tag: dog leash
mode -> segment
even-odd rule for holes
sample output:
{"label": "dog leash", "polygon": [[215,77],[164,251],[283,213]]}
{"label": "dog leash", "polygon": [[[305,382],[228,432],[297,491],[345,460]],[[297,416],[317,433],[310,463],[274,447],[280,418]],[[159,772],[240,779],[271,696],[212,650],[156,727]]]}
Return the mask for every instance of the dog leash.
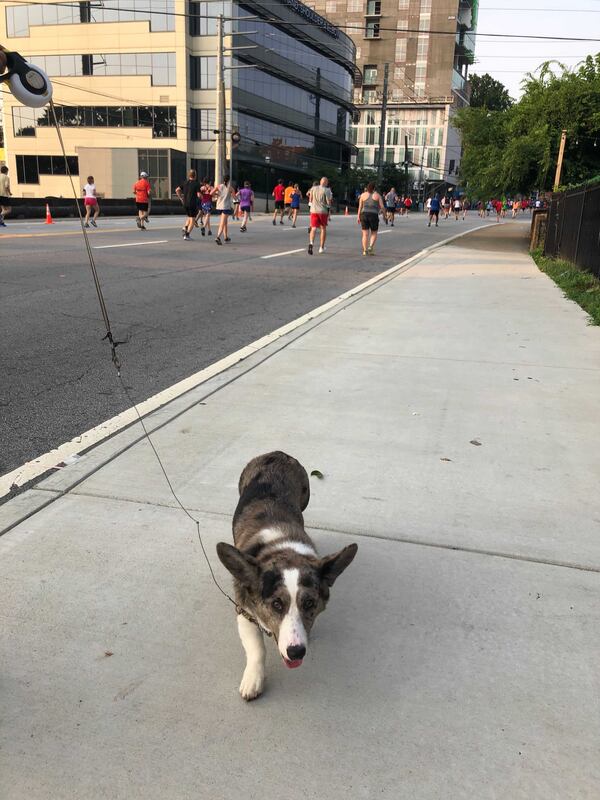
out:
{"label": "dog leash", "polygon": [[257,619],[253,617],[240,605],[236,604],[235,608],[237,614],[242,616],[250,622],[258,627],[260,631],[269,637],[274,637],[276,642],[277,639],[272,632],[265,628]]}

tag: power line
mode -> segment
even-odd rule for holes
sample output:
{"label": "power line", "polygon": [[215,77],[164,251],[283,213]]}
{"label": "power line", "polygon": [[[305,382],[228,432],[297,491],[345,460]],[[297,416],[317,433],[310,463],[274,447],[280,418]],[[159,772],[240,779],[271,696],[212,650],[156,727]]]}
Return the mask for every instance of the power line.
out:
{"label": "power line", "polygon": [[[514,34],[490,33],[479,31],[468,31],[470,36],[527,41],[535,40],[546,41],[600,42],[600,37],[578,37],[552,36],[536,34]],[[456,37],[457,30],[422,30],[418,28],[405,28],[400,31],[396,28],[380,26],[378,31],[392,32],[399,34],[412,33],[422,37],[428,35]],[[267,22],[282,27],[289,26],[294,28],[305,27],[320,27],[315,22],[290,21],[282,20],[276,17],[260,17],[256,22]],[[218,15],[199,15],[170,11],[150,11],[151,15],[158,16],[210,19],[218,19]],[[340,30],[356,32],[364,31],[364,24],[351,24],[343,25],[330,23]],[[101,9],[137,13],[140,9],[122,7],[118,6],[102,5]],[[80,8],[79,3],[70,3],[48,2],[43,5],[62,7]],[[223,21],[227,22],[253,19],[246,17],[229,17],[225,16]],[[11,0],[15,4],[32,5],[28,0]],[[372,39],[377,41],[379,37]]]}

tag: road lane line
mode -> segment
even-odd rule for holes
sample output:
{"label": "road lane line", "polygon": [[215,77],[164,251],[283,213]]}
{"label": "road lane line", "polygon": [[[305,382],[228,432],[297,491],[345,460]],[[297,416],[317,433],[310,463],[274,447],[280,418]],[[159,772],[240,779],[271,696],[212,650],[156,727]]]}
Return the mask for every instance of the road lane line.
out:
{"label": "road lane line", "polygon": [[148,241],[128,243],[110,245],[98,246],[94,246],[93,249],[106,249],[113,248],[126,247],[146,245],[163,243],[167,243],[169,240],[151,240],[153,241]]}
{"label": "road lane line", "polygon": [[304,248],[296,249],[263,256],[259,257],[262,259],[268,259],[281,256],[302,252],[306,249]]}

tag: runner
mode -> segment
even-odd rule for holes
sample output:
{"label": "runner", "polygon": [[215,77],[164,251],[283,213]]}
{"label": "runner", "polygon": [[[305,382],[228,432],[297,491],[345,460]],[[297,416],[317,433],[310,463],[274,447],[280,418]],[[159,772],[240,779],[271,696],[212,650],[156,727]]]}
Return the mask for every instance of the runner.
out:
{"label": "runner", "polygon": [[512,204],[512,218],[514,219],[517,215],[520,208],[521,204],[519,200],[514,200]]}
{"label": "runner", "polygon": [[395,187],[391,187],[389,191],[385,196],[385,210],[386,208],[385,220],[386,226],[389,222],[392,227],[394,226],[394,217],[396,209],[397,197]]}
{"label": "runner", "polygon": [[430,227],[433,218],[435,218],[435,227],[439,227],[438,226],[440,207],[440,202],[439,195],[436,193],[434,197],[431,200],[429,211],[429,216],[428,227]]}
{"label": "runner", "polygon": [[276,220],[278,213],[280,216],[280,225],[284,225],[283,219],[285,207],[285,188],[283,179],[279,179],[277,184],[274,188],[272,194],[275,201],[275,208],[273,216],[272,224],[276,226]]}
{"label": "runner", "polygon": [[[379,214],[385,215],[387,212],[380,194],[376,192],[374,182],[367,183],[365,192],[360,195],[357,216],[357,222],[361,225],[362,233],[362,255],[374,256],[374,247],[377,239],[379,223]],[[389,211],[389,204],[386,209]]]}
{"label": "runner", "polygon": [[302,197],[302,193],[300,189],[298,184],[294,184],[294,191],[291,197],[291,210],[292,228],[296,228],[296,223]]}
{"label": "runner", "polygon": [[148,222],[148,214],[151,191],[151,187],[148,178],[147,172],[143,171],[140,174],[140,179],[133,185],[133,191],[138,212],[137,225],[139,229],[146,230],[145,223]]}
{"label": "runner", "polygon": [[497,222],[499,223],[503,208],[503,204],[501,200],[494,200],[496,201],[492,201],[493,206],[495,209],[497,218]]}
{"label": "runner", "polygon": [[412,200],[409,195],[404,200],[405,215],[408,216],[410,210],[412,206]]}
{"label": "runner", "polygon": [[[84,227],[88,228],[90,226],[90,222],[93,227],[97,227],[96,221],[100,211],[98,201],[97,203],[96,189],[93,176],[88,176],[86,184],[83,189],[85,212],[86,210]],[[93,210],[93,218],[90,220],[90,215]]]}
{"label": "runner", "polygon": [[455,221],[458,221],[462,206],[460,199],[458,197],[454,199],[453,204],[453,208],[455,216]]}
{"label": "runner", "polygon": [[7,166],[3,165],[0,169],[0,227],[6,227],[4,220],[4,216],[9,214],[11,210],[10,202],[9,198],[11,197],[10,181],[8,173],[9,171]]}
{"label": "runner", "polygon": [[287,218],[291,220],[292,214],[291,206],[292,198],[294,192],[294,187],[293,182],[290,181],[284,193],[284,208]]}
{"label": "runner", "polygon": [[234,223],[243,217],[240,211],[239,197],[239,193],[237,184],[231,182],[232,196],[232,213],[231,218]]}
{"label": "runner", "polygon": [[492,200],[489,200],[486,205],[486,217],[489,217],[490,213],[494,210],[494,205]]}
{"label": "runner", "polygon": [[444,220],[448,218],[450,206],[450,202],[446,196],[444,195],[442,199],[441,200],[441,209],[444,216]]}
{"label": "runner", "polygon": [[212,236],[211,225],[212,200],[214,189],[208,177],[204,177],[200,190],[201,196],[201,206],[194,223],[198,226],[198,219],[201,220],[200,230],[202,236]]}
{"label": "runner", "polygon": [[224,235],[224,242],[230,242],[231,240],[228,235],[228,220],[232,213],[233,192],[229,183],[230,177],[227,173],[223,179],[223,183],[213,190],[213,197],[216,197],[216,209],[220,214],[220,219],[219,226],[215,243],[222,246],[221,236]]}
{"label": "runner", "polygon": [[466,218],[467,214],[471,207],[469,200],[465,197],[462,202],[462,216],[463,222]]}
{"label": "runner", "polygon": [[[309,220],[308,233],[310,234],[311,230],[310,219],[310,213],[312,213],[312,193],[315,188],[319,186],[319,180],[314,180],[311,188],[307,192],[307,198],[309,206]],[[358,197],[360,194],[358,192]]]}
{"label": "runner", "polygon": [[191,239],[190,234],[194,227],[199,205],[199,197],[201,190],[201,186],[197,179],[197,175],[196,170],[192,169],[188,172],[188,178],[180,185],[176,187],[176,194],[183,204],[187,218],[182,231],[183,239],[187,241]]}
{"label": "runner", "polygon": [[254,201],[254,194],[249,181],[245,181],[243,186],[239,191],[238,196],[239,194],[240,209],[243,215],[242,224],[240,228],[240,232],[246,232],[250,213],[253,209]]}
{"label": "runner", "polygon": [[324,253],[327,233],[327,227],[332,201],[332,193],[328,186],[328,178],[322,177],[318,186],[314,186],[310,191],[311,204],[309,241],[308,250],[308,254],[313,255],[313,247],[316,230],[320,228],[320,242],[319,253]]}

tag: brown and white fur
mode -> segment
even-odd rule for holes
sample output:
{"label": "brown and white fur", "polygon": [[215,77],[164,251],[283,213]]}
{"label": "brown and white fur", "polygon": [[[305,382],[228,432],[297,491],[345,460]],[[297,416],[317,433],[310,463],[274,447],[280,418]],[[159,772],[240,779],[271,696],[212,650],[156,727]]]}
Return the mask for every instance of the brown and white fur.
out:
{"label": "brown and white fur", "polygon": [[[309,633],[316,617],[326,606],[330,588],[341,573],[352,561],[357,551],[357,544],[350,544],[337,553],[319,558],[313,543],[305,531],[302,513],[308,504],[310,494],[309,479],[306,471],[296,459],[282,452],[277,451],[256,457],[243,470],[239,483],[240,498],[233,519],[233,535],[235,546],[222,542],[217,545],[218,557],[234,578],[236,602],[265,629],[273,634],[285,664],[291,668],[300,666],[307,650]],[[242,615],[237,615],[238,629],[247,660],[239,691],[244,699],[251,700],[262,694],[265,677],[265,649],[262,630]]]}

